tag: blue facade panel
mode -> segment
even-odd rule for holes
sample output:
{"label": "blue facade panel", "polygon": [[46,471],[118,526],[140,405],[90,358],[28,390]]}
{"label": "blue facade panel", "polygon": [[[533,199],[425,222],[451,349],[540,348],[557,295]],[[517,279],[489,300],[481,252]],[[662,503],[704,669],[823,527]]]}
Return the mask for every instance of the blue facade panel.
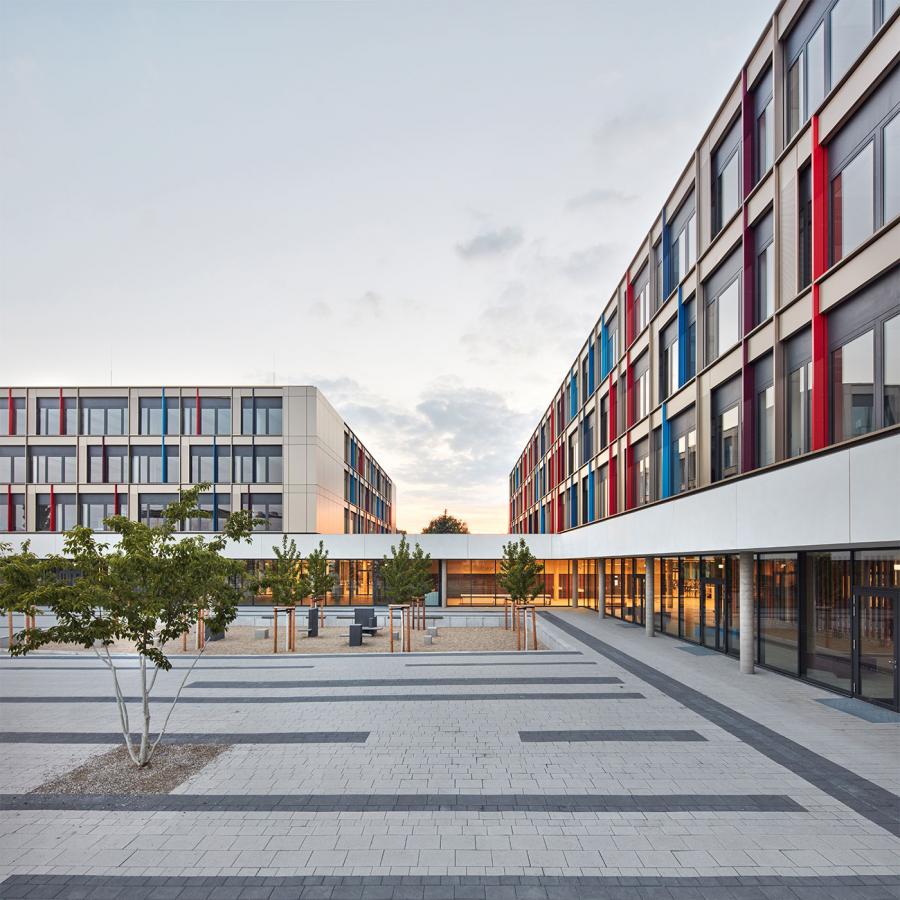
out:
{"label": "blue facade panel", "polygon": [[588,477],[588,516],[587,521],[590,522],[594,521],[595,497],[595,471],[591,470]]}
{"label": "blue facade panel", "polygon": [[677,320],[678,340],[679,344],[678,349],[678,373],[679,387],[685,385],[687,378],[688,345],[687,338],[687,326],[686,315],[683,302],[682,288],[679,284],[677,298]]}
{"label": "blue facade panel", "polygon": [[608,331],[606,323],[604,319],[601,324],[600,348],[601,360],[600,364],[601,368],[601,381],[605,379],[610,370],[608,338]]}

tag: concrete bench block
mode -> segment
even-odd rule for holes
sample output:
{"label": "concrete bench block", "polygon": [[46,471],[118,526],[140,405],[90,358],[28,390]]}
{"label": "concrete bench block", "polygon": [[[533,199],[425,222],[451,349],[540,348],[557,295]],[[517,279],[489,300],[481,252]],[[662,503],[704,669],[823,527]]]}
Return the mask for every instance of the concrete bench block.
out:
{"label": "concrete bench block", "polygon": [[254,631],[254,639],[266,639],[270,637],[270,629],[267,627],[256,627]]}

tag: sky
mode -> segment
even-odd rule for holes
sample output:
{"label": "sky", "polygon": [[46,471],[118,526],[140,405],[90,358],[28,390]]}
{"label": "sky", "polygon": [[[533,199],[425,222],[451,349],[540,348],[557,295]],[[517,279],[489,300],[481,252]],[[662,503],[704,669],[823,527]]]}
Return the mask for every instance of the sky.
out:
{"label": "sky", "polygon": [[774,0],[643,0],[417,0],[373,2],[56,2],[0,0],[0,383],[17,385],[316,384],[395,480],[398,527],[415,532],[446,507],[477,532],[507,531],[508,473],[768,20]]}

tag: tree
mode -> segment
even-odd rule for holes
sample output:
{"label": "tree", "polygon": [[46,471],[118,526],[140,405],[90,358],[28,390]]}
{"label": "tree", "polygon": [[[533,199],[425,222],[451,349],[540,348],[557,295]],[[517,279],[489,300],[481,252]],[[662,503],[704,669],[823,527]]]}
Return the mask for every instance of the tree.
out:
{"label": "tree", "polygon": [[448,514],[446,507],[443,514],[435,517],[423,528],[422,534],[468,534],[469,530],[467,525],[464,521]]}
{"label": "tree", "polygon": [[402,537],[399,547],[391,545],[391,558],[384,556],[382,571],[386,595],[391,602],[404,604],[422,596],[432,588],[431,561],[430,554],[424,553],[417,541],[415,550],[411,552],[406,538]]}
{"label": "tree", "polygon": [[312,551],[306,558],[301,590],[301,597],[310,597],[314,600],[324,601],[328,592],[334,590],[335,576],[329,570],[328,552],[324,547],[324,541],[320,540],[318,547]]}
{"label": "tree", "polygon": [[302,575],[302,558],[294,541],[284,534],[281,547],[273,545],[274,558],[259,581],[256,589],[271,591],[273,605],[280,606],[297,605],[305,596]]}
{"label": "tree", "polygon": [[[133,763],[146,767],[163,736],[180,693],[202,654],[198,652],[183,678],[155,740],[150,742],[150,696],[159,673],[173,668],[164,646],[189,630],[203,610],[206,624],[214,631],[222,631],[236,617],[244,569],[243,562],[221,555],[229,541],[249,540],[255,521],[248,511],[236,511],[227,519],[223,533],[212,538],[180,536],[176,530],[182,520],[210,515],[198,508],[198,495],[210,486],[202,483],[187,490],[165,509],[162,525],[150,526],[118,515],[105,519],[106,527],[120,538],[111,545],[83,525],[66,532],[63,555],[39,560],[27,548],[0,559],[0,597],[6,609],[33,614],[43,605],[55,616],[55,624],[45,629],[27,628],[18,634],[11,655],[24,655],[52,642],[73,643],[93,650],[111,673],[125,746]],[[131,735],[127,705],[109,648],[117,639],[133,642],[139,660],[142,724],[140,743],[136,749]]]}
{"label": "tree", "polygon": [[503,555],[498,581],[500,585],[509,595],[512,600],[518,602],[532,602],[544,588],[543,565],[536,560],[524,539],[517,541],[511,541],[503,546]]}

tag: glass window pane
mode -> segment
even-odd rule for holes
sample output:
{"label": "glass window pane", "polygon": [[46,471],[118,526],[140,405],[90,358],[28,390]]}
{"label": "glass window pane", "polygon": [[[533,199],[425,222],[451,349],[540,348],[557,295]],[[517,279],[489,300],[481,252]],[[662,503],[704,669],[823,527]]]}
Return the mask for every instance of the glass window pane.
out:
{"label": "glass window pane", "polygon": [[870,236],[874,229],[874,145],[871,141],[832,181],[832,225],[833,261],[836,262]]}
{"label": "glass window pane", "polygon": [[884,129],[884,222],[887,223],[900,213],[900,116],[896,116]]}
{"label": "glass window pane", "polygon": [[814,111],[818,108],[825,96],[825,53],[824,26],[823,22],[808,43],[806,51],[807,61],[807,73],[806,78],[808,87],[807,100],[802,121],[805,122]]}
{"label": "glass window pane", "polygon": [[760,556],[758,562],[756,591],[759,619],[759,663],[793,674],[798,674],[799,628],[799,614],[797,590],[797,556],[776,557]]}
{"label": "glass window pane", "polygon": [[831,12],[831,83],[833,87],[855,60],[871,37],[873,32],[873,5],[871,0],[840,0]]}
{"label": "glass window pane", "polygon": [[739,164],[740,156],[739,152],[735,152],[720,175],[718,181],[718,214],[717,231],[727,222],[737,209],[739,200]]}
{"label": "glass window pane", "polygon": [[774,386],[769,386],[757,394],[757,419],[756,423],[757,439],[757,466],[763,466],[771,464],[774,460]]}
{"label": "glass window pane", "polygon": [[837,441],[866,433],[874,429],[874,331],[868,331],[833,352],[832,357],[832,419],[833,439]]}
{"label": "glass window pane", "polygon": [[884,352],[883,367],[884,387],[883,418],[882,427],[886,427],[900,423],[900,315],[896,315],[884,324]]}
{"label": "glass window pane", "polygon": [[805,54],[801,54],[797,60],[791,65],[788,74],[788,138],[792,137],[797,131],[805,119],[803,102],[804,84],[804,74]]}
{"label": "glass window pane", "polygon": [[806,553],[806,569],[805,590],[807,630],[805,639],[804,656],[806,677],[830,687],[849,692],[852,686],[851,645],[851,603],[850,554],[846,552]]}

